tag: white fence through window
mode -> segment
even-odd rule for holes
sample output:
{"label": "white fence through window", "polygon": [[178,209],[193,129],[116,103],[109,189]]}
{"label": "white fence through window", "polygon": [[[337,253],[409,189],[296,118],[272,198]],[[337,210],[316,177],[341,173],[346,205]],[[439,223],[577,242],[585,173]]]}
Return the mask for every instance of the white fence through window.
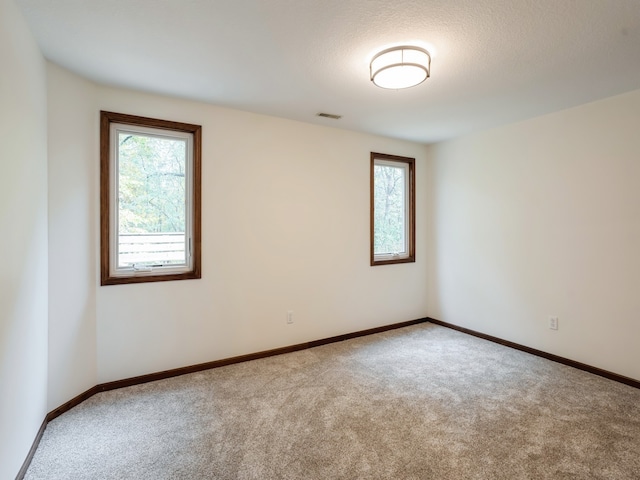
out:
{"label": "white fence through window", "polygon": [[185,233],[154,233],[152,234],[120,234],[118,243],[119,251],[118,262],[120,266],[127,266],[135,264],[141,264],[145,265],[156,264],[182,264],[186,263],[185,240]]}

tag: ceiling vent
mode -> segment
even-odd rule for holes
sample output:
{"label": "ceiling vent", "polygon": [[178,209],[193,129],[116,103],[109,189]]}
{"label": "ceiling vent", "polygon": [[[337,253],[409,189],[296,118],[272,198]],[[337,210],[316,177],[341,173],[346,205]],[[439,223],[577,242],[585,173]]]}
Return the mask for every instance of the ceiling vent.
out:
{"label": "ceiling vent", "polygon": [[317,114],[318,117],[322,117],[332,119],[337,120],[342,118],[342,115],[337,115],[335,114],[325,113],[322,112]]}

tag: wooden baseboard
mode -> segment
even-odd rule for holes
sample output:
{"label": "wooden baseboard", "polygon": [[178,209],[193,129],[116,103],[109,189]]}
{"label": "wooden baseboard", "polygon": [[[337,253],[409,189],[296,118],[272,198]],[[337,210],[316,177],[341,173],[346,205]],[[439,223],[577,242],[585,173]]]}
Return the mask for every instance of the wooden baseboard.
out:
{"label": "wooden baseboard", "polygon": [[327,338],[259,352],[213,361],[144,375],[143,375],[97,385],[95,393],[141,384],[187,374],[234,364],[293,352],[324,345],[401,328],[420,323],[426,322],[427,318],[423,318],[414,320],[382,326]]}
{"label": "wooden baseboard", "polygon": [[200,364],[143,375],[97,385],[80,394],[47,414],[28,454],[15,480],[22,480],[31,462],[48,422],[88,399],[97,393],[173,377],[224,366],[297,351],[405,327],[421,323],[428,322],[455,330],[563,364],[640,389],[640,381],[575,361],[479,332],[432,318],[428,317],[419,319],[378,327],[294,345],[228,358]]}
{"label": "wooden baseboard", "polygon": [[97,386],[94,386],[89,389],[48,413],[46,417],[46,421],[48,422],[54,419],[67,411],[83,402],[92,396],[99,392]]}
{"label": "wooden baseboard", "polygon": [[512,348],[534,355],[578,369],[618,382],[640,389],[640,381],[632,378],[621,375],[589,365],[549,353],[486,334],[428,317],[429,322],[480,338]]}
{"label": "wooden baseboard", "polygon": [[96,385],[53,410],[47,414],[27,456],[15,480],[22,480],[27,471],[47,425],[47,423],[78,405],[97,393],[173,377],[224,366],[297,351],[337,342],[405,327],[421,323],[428,322],[427,318],[413,320],[387,325],[313,341],[229,358],[154,373]]}
{"label": "wooden baseboard", "polygon": [[30,449],[24,462],[16,477],[16,480],[23,480],[24,477],[30,465],[39,444],[46,428],[48,422],[45,417],[38,431]]}
{"label": "wooden baseboard", "polygon": [[97,393],[169,378],[182,375],[224,366],[297,351],[387,331],[421,323],[428,322],[427,317],[368,329],[318,340],[306,342],[294,345],[258,352],[209,362],[138,376],[110,382],[99,384],[80,394],[71,400],[51,411],[46,418],[46,422],[50,421],[91,397]]}

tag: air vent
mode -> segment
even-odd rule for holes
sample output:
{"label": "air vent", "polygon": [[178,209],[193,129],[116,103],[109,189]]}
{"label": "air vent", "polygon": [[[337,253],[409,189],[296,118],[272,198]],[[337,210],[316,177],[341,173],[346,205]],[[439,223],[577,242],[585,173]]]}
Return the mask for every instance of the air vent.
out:
{"label": "air vent", "polygon": [[331,114],[327,113],[321,113],[323,112],[319,113],[318,112],[317,116],[332,119],[337,120],[342,118],[342,115]]}

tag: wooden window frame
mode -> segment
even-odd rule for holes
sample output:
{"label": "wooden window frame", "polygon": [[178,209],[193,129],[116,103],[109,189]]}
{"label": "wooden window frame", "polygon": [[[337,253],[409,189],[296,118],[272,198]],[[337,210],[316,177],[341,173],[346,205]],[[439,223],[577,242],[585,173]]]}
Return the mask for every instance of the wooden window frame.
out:
{"label": "wooden window frame", "polygon": [[[198,125],[163,120],[105,111],[100,111],[100,253],[101,285],[110,285],[193,279],[201,279],[201,155],[202,127]],[[113,123],[129,125],[133,127],[147,127],[174,132],[190,133],[193,137],[193,154],[191,204],[191,252],[192,260],[191,267],[188,271],[177,273],[164,273],[155,271],[150,274],[112,275],[110,265],[111,253],[111,196],[118,192],[111,192],[111,144],[110,137],[111,127]]]}
{"label": "wooden window frame", "polygon": [[[370,159],[370,265],[374,266],[395,264],[410,263],[415,262],[415,158],[392,155],[381,153],[371,152]],[[399,258],[387,258],[383,259],[377,258],[374,252],[375,220],[375,196],[374,171],[376,160],[382,160],[386,162],[395,162],[407,165],[409,176],[407,183],[408,190],[407,195],[407,210],[405,216],[405,220],[408,224],[406,236],[407,248],[406,256]]]}

